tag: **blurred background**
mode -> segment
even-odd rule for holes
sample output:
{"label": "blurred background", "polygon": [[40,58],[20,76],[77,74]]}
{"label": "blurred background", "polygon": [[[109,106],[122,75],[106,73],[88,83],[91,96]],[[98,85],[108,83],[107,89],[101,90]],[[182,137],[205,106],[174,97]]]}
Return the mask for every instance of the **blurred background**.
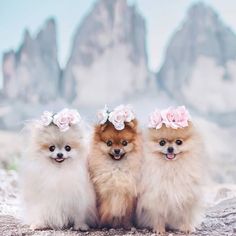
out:
{"label": "blurred background", "polygon": [[129,103],[133,105],[143,127],[146,123],[148,114],[154,109],[184,104],[190,111],[204,138],[207,150],[207,164],[215,181],[219,183],[236,183],[236,156],[234,147],[236,139],[236,23],[236,2],[232,0],[205,0],[200,1],[190,0],[167,1],[153,0],[47,0],[38,1],[24,0],[19,1],[9,0],[1,0],[0,5],[0,57],[2,68],[0,75],[0,164],[2,168],[17,170],[21,149],[27,146],[19,135],[25,121],[39,116],[45,110],[56,111],[64,107],[76,107],[89,123],[95,122],[96,110],[107,104],[112,107],[121,103]]}

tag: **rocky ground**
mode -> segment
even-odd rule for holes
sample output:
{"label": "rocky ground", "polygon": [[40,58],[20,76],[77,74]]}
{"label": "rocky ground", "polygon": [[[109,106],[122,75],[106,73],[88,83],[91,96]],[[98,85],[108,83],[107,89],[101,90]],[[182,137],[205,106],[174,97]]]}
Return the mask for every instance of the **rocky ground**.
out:
{"label": "rocky ground", "polygon": [[[104,235],[150,235],[154,236],[153,232],[146,230],[141,230],[133,228],[131,231],[125,231],[121,229],[117,230],[112,229],[108,230],[93,230],[89,232],[78,232],[70,230],[62,231],[54,231],[50,230],[42,231],[31,231],[27,225],[23,225],[20,220],[20,206],[18,182],[18,174],[14,171],[7,171],[0,168],[0,236],[21,236],[25,235],[44,236],[62,236],[91,235],[95,236]],[[208,189],[208,199],[205,203],[209,206],[206,212],[205,216],[201,225],[193,235],[201,235],[224,236],[236,235],[236,189],[234,185],[223,185],[214,187],[212,187],[210,192]],[[184,235],[179,232],[168,232],[165,234],[169,236]]]}
{"label": "rocky ground", "polygon": [[[200,235],[223,236],[230,236],[236,235],[236,198],[232,198],[224,201],[217,205],[207,210],[206,215],[203,222],[200,227],[193,235]],[[29,235],[40,236],[50,236],[48,235],[57,236],[61,236],[91,235],[96,236],[105,235],[109,236],[110,235],[156,235],[152,232],[147,230],[138,230],[134,228],[130,231],[118,230],[111,229],[109,230],[93,231],[83,233],[70,230],[64,231],[54,231],[50,230],[44,231],[34,231],[30,230],[28,226],[22,224],[19,220],[12,216],[8,215],[0,215],[0,235],[7,236]],[[178,232],[167,232],[166,235],[170,236],[179,235],[185,235]]]}

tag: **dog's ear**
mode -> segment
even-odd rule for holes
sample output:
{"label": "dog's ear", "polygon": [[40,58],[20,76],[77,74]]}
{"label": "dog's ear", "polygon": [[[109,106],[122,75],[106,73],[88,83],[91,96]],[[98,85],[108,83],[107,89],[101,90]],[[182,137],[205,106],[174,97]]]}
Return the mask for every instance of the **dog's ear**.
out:
{"label": "dog's ear", "polygon": [[107,121],[105,124],[100,125],[100,131],[103,132],[106,128],[108,124],[107,125]]}
{"label": "dog's ear", "polygon": [[136,130],[138,123],[136,119],[135,119],[131,121],[126,123],[126,126],[132,128],[130,129]]}
{"label": "dog's ear", "polygon": [[106,128],[108,124],[107,125],[107,121],[105,124],[100,124],[96,125],[96,127],[95,128],[97,133],[99,133],[103,132]]}

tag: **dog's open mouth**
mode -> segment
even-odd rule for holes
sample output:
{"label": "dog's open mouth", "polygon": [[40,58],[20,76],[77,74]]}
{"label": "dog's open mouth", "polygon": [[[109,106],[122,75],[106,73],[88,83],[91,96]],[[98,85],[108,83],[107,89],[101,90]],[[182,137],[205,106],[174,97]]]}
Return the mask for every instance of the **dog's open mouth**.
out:
{"label": "dog's open mouth", "polygon": [[122,159],[125,155],[127,153],[123,153],[118,155],[109,153],[110,157],[112,157],[112,159],[117,160],[118,160]]}
{"label": "dog's open mouth", "polygon": [[54,160],[59,163],[61,163],[66,159],[62,157],[58,158],[60,157],[54,159]]}
{"label": "dog's open mouth", "polygon": [[176,155],[177,154],[172,153],[169,153],[165,154],[166,159],[171,160],[175,159]]}

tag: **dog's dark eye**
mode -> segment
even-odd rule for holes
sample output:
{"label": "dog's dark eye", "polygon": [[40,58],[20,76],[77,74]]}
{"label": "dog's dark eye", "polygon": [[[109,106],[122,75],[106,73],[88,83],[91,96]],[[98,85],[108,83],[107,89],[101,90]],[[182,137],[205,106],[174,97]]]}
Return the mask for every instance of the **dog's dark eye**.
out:
{"label": "dog's dark eye", "polygon": [[128,141],[127,140],[123,140],[122,143],[123,146],[127,146],[128,145]]}
{"label": "dog's dark eye", "polygon": [[181,145],[183,143],[182,140],[176,140],[176,144],[179,145]]}
{"label": "dog's dark eye", "polygon": [[68,153],[71,149],[72,148],[68,145],[67,146],[66,144],[65,149]]}
{"label": "dog's dark eye", "polygon": [[108,140],[106,144],[108,145],[106,146],[112,146],[112,144],[113,144],[111,140]]}
{"label": "dog's dark eye", "polygon": [[159,142],[160,146],[164,146],[166,143],[166,141],[164,140],[162,140]]}
{"label": "dog's dark eye", "polygon": [[53,145],[49,147],[49,151],[52,152],[55,150],[55,146]]}

